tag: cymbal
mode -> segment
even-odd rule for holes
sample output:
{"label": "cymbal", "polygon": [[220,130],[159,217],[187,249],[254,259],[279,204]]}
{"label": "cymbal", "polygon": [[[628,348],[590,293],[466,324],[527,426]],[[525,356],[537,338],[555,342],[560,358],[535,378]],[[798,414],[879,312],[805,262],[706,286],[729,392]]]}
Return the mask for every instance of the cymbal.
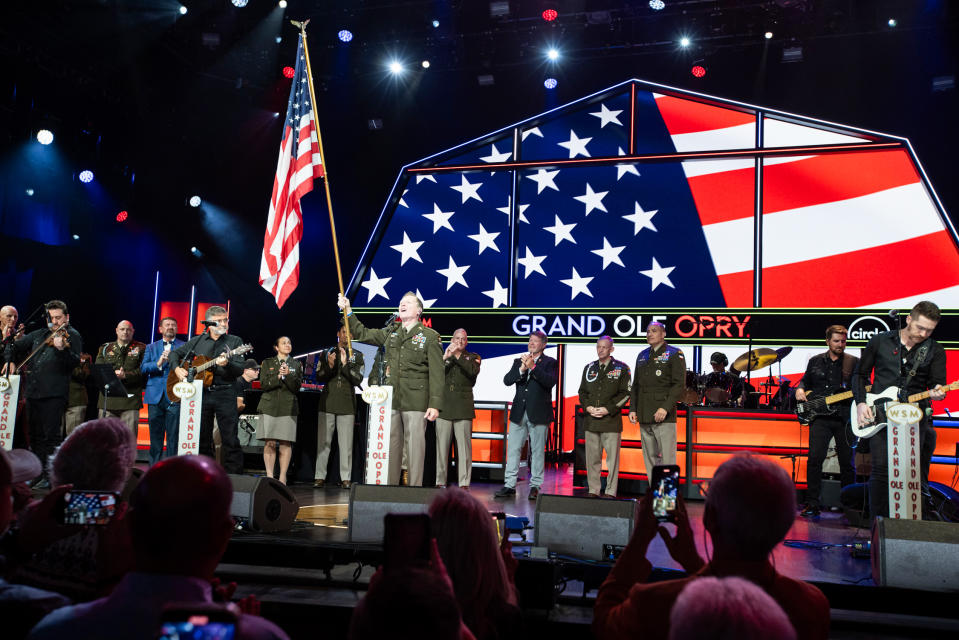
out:
{"label": "cymbal", "polygon": [[775,350],[778,356],[778,360],[781,360],[787,356],[793,349],[790,345],[785,347],[779,348]]}
{"label": "cymbal", "polygon": [[758,348],[744,354],[739,357],[732,363],[731,368],[737,371],[743,372],[749,370],[751,371],[763,368],[770,365],[779,360],[779,355],[775,350],[767,348]]}

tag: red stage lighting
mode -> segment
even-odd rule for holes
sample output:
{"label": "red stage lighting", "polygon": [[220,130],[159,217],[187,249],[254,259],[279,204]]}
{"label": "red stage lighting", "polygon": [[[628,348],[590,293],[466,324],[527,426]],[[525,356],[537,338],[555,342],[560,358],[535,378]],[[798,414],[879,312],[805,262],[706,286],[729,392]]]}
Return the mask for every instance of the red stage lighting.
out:
{"label": "red stage lighting", "polygon": [[121,210],[116,216],[116,221],[119,222],[124,222],[128,217],[128,212],[125,210]]}
{"label": "red stage lighting", "polygon": [[543,11],[542,13],[542,17],[544,21],[551,22],[555,20],[558,16],[558,12],[554,9],[550,8]]}
{"label": "red stage lighting", "polygon": [[294,68],[289,66],[285,66],[283,69],[283,75],[287,78],[293,78],[295,74],[295,70]]}
{"label": "red stage lighting", "polygon": [[691,70],[692,75],[697,78],[703,78],[706,74],[706,68],[700,65],[694,65]]}

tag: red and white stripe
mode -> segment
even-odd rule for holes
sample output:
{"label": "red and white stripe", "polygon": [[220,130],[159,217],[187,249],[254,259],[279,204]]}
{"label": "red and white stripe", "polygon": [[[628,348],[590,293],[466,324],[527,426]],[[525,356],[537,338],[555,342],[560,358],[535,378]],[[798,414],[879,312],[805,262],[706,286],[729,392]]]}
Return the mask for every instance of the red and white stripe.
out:
{"label": "red and white stripe", "polygon": [[[765,159],[763,188],[762,299],[763,307],[859,307],[910,306],[923,297],[945,307],[959,306],[959,252],[905,148],[771,158]],[[755,172],[753,159],[722,159],[683,162],[727,306],[752,306]],[[752,114],[657,94],[657,104],[677,151],[692,151],[754,148],[755,124]],[[775,147],[862,142],[865,138],[768,118],[764,119],[764,146]]]}
{"label": "red and white stripe", "polygon": [[[303,219],[299,200],[313,189],[313,179],[325,176],[312,109],[301,117],[298,139],[294,140],[295,131],[291,125],[286,125],[278,156],[277,169],[270,204],[259,277],[260,285],[273,295],[279,309],[299,283],[299,246],[302,235]],[[292,147],[296,143],[295,154]]]}

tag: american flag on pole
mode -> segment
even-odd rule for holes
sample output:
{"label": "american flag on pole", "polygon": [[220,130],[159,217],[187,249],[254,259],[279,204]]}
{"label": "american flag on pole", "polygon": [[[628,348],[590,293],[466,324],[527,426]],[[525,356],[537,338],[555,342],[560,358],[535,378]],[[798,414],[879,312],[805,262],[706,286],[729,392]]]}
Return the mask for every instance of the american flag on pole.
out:
{"label": "american flag on pole", "polygon": [[[406,291],[417,291],[428,307],[590,308],[603,307],[904,307],[926,297],[947,308],[959,304],[959,258],[954,233],[904,139],[636,82],[572,103],[406,167],[384,216],[354,278],[354,298],[370,306],[395,304]],[[758,182],[756,153],[768,148],[796,150],[764,157]],[[656,156],[655,161],[616,160],[627,155]]]}
{"label": "american flag on pole", "polygon": [[259,277],[260,285],[272,294],[278,307],[282,306],[298,285],[299,275],[299,246],[302,235],[303,217],[299,200],[313,189],[313,179],[325,176],[317,134],[314,107],[311,102],[303,36],[299,39],[295,71],[292,83],[270,204]]}

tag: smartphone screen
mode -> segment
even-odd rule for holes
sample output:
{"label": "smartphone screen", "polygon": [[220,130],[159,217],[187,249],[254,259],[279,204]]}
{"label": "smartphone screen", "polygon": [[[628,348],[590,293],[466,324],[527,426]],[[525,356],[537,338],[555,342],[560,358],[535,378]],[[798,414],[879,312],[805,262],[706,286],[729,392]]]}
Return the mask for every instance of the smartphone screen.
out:
{"label": "smartphone screen", "polygon": [[236,636],[236,615],[224,607],[213,604],[192,606],[188,605],[170,607],[162,613],[159,640],[233,640]]}
{"label": "smartphone screen", "polygon": [[115,514],[118,500],[118,494],[114,492],[73,490],[65,493],[63,499],[62,508],[59,513],[61,524],[76,525],[105,525],[109,523]]}
{"label": "smartphone screen", "polygon": [[385,525],[384,540],[384,569],[390,569],[411,566],[424,567],[429,565],[430,559],[431,524],[429,515],[424,513],[418,514],[397,514],[387,513],[384,518]]}
{"label": "smartphone screen", "polygon": [[494,527],[497,534],[497,542],[501,544],[508,533],[506,529],[506,522],[505,524],[506,514],[503,512],[492,512],[491,515]]}
{"label": "smartphone screen", "polygon": [[653,513],[659,522],[675,522],[675,513],[679,482],[679,465],[658,465],[653,468],[652,476],[650,481],[653,494]]}

